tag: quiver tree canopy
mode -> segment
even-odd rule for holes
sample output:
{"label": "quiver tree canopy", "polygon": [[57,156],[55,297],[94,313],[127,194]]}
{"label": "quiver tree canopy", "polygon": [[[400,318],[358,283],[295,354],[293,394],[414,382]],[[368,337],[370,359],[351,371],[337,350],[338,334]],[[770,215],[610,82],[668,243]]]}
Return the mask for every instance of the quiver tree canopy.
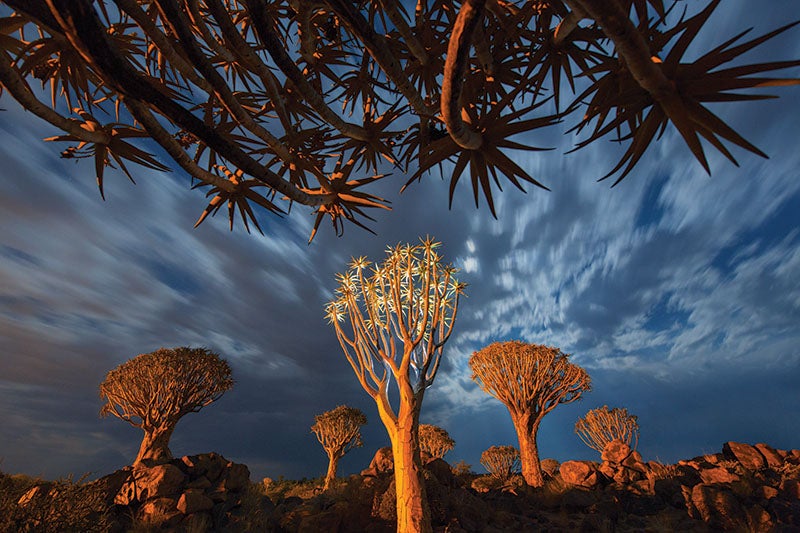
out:
{"label": "quiver tree canopy", "polygon": [[419,442],[421,451],[430,454],[431,457],[441,459],[447,453],[453,449],[455,445],[455,441],[450,436],[446,430],[438,426],[429,424],[421,424],[419,428]]}
{"label": "quiver tree canopy", "polygon": [[609,409],[607,405],[590,411],[585,416],[577,421],[575,425],[575,431],[585,445],[602,453],[607,444],[615,440],[620,440],[635,450],[638,443],[639,430],[637,417],[628,413],[626,408],[615,408]]}
{"label": "quiver tree canopy", "polygon": [[219,399],[234,384],[228,363],[217,354],[205,348],[178,347],[173,349],[162,348],[151,353],[142,354],[124,363],[108,373],[100,388],[100,397],[106,402],[100,412],[102,416],[111,414],[143,430],[145,434],[135,465],[145,460],[158,461],[171,459],[168,442],[176,423],[186,414],[198,411]]}
{"label": "quiver tree canopy", "polygon": [[[658,0],[464,0],[418,0],[412,13],[409,3],[393,1],[193,0],[0,0],[0,81],[3,89],[26,109],[64,133],[47,140],[68,143],[61,156],[92,159],[100,193],[104,194],[105,167],[116,165],[132,180],[130,162],[159,171],[180,167],[210,199],[197,224],[226,206],[231,228],[237,212],[248,231],[251,224],[260,231],[257,212],[283,214],[293,202],[308,206],[316,217],[311,237],[327,216],[339,234],[346,220],[363,227],[376,209],[388,209],[390,201],[376,194],[374,183],[387,178],[382,169],[392,168],[399,189],[432,173],[448,176],[451,202],[458,181],[468,173],[476,205],[482,196],[494,215],[493,193],[508,182],[521,190],[527,184],[541,187],[553,177],[532,175],[514,160],[519,152],[544,149],[530,145],[524,134],[565,121],[574,125],[578,149],[603,139],[622,141],[628,148],[606,176],[628,176],[652,142],[671,124],[706,171],[709,167],[701,139],[735,163],[730,146],[765,155],[707,107],[715,102],[738,102],[771,97],[746,90],[798,83],[772,74],[800,63],[784,57],[747,65],[739,57],[791,28],[795,22],[746,41],[744,35],[722,36],[713,49],[687,54],[697,36],[712,31],[709,19],[724,2],[712,0],[687,16],[681,3]],[[30,86],[42,84],[49,98]]]}
{"label": "quiver tree canopy", "polygon": [[518,450],[512,446],[491,446],[482,453],[480,461],[489,474],[502,481],[506,481],[514,475],[520,473],[520,455]]}
{"label": "quiver tree canopy", "polygon": [[342,405],[315,417],[315,423],[310,428],[316,436],[329,458],[329,465],[325,480],[324,488],[327,489],[336,475],[338,460],[352,449],[363,446],[361,438],[360,427],[367,423],[366,416],[359,409]]}

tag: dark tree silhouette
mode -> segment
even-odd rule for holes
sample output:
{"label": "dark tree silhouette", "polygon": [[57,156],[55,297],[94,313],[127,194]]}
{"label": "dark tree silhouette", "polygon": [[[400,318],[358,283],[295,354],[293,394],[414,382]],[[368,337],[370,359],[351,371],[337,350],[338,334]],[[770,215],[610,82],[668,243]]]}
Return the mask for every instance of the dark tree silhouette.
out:
{"label": "dark tree silhouette", "polygon": [[[778,79],[772,72],[800,65],[793,59],[744,64],[739,57],[797,24],[792,23],[746,41],[743,32],[690,59],[686,53],[698,35],[708,33],[711,14],[725,3],[714,0],[688,17],[681,3],[658,0],[464,0],[419,0],[412,14],[402,2],[335,0],[112,0],[0,0],[0,81],[2,89],[29,111],[64,132],[47,140],[70,143],[62,157],[92,159],[101,196],[106,166],[116,165],[130,178],[129,162],[160,170],[178,166],[195,179],[211,199],[197,223],[226,206],[231,226],[237,211],[245,227],[259,227],[256,212],[284,213],[292,202],[309,206],[317,214],[311,238],[326,215],[339,234],[346,220],[363,227],[374,209],[387,209],[389,201],[368,190],[388,164],[411,176],[405,185],[442,170],[450,174],[450,197],[467,169],[477,206],[482,195],[494,216],[493,193],[506,180],[521,190],[526,183],[541,187],[544,177],[530,175],[514,161],[514,151],[543,149],[526,144],[525,133],[574,117],[578,148],[608,137],[626,143],[627,151],[606,176],[625,177],[669,124],[675,127],[701,165],[710,172],[701,139],[735,163],[730,146],[765,155],[707,107],[717,102],[744,102],[770,96],[741,90],[799,83],[797,79]],[[47,100],[29,86],[37,81],[51,91]]]}
{"label": "dark tree silhouette", "polygon": [[168,445],[176,424],[186,414],[198,411],[217,400],[233,385],[230,366],[215,353],[203,348],[178,347],[173,349],[162,348],[154,352],[139,355],[109,372],[100,387],[100,397],[106,402],[101,411],[101,415],[111,414],[144,431],[144,437],[134,464],[144,463],[153,464],[167,461],[172,458]]}

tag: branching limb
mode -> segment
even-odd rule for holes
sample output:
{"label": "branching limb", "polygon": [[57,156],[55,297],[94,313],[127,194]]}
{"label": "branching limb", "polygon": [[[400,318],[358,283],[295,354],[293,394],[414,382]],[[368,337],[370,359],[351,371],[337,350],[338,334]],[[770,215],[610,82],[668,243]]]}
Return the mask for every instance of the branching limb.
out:
{"label": "branching limb", "polygon": [[442,86],[441,110],[448,132],[454,141],[462,148],[470,150],[477,150],[482,145],[483,141],[481,134],[471,129],[462,118],[462,98],[463,81],[469,61],[469,52],[472,42],[472,35],[477,25],[481,22],[485,0],[466,0],[462,5],[455,22],[448,47]]}

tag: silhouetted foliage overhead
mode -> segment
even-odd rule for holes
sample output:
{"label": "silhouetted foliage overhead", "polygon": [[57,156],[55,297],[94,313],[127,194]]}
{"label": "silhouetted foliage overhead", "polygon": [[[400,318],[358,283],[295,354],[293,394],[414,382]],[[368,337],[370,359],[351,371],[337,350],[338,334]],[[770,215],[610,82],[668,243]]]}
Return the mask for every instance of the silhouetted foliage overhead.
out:
{"label": "silhouetted foliage overhead", "polygon": [[311,426],[311,430],[316,436],[329,458],[329,464],[323,489],[328,489],[336,475],[338,460],[352,449],[363,445],[361,438],[360,427],[367,423],[366,416],[359,409],[342,405],[315,417],[315,423]]}
{"label": "silhouetted foliage overhead", "polygon": [[177,422],[186,414],[198,411],[217,400],[233,386],[230,366],[219,355],[204,348],[179,347],[172,349],[162,348],[151,353],[142,354],[124,363],[108,373],[100,388],[100,397],[106,402],[100,411],[103,416],[111,414],[143,430],[145,435],[135,462],[150,461],[159,462],[172,458],[168,443]]}
{"label": "silhouetted foliage overhead", "polygon": [[469,360],[473,380],[485,391],[501,401],[509,410],[519,440],[522,472],[528,485],[538,487],[544,485],[536,439],[539,426],[543,417],[559,405],[575,401],[591,389],[591,379],[584,369],[568,360],[570,356],[557,348],[517,341],[494,342],[474,353]]}
{"label": "silhouetted foliage overhead", "polygon": [[[161,172],[176,165],[192,176],[211,199],[197,223],[226,206],[231,226],[238,212],[244,226],[261,230],[256,212],[284,213],[293,201],[311,207],[316,216],[311,238],[327,214],[339,234],[346,220],[364,227],[373,209],[387,209],[389,201],[368,191],[370,185],[389,176],[378,171],[390,167],[411,175],[406,185],[436,171],[449,174],[451,202],[457,182],[468,173],[477,206],[481,195],[495,215],[493,196],[506,180],[521,190],[526,183],[542,187],[548,176],[533,176],[515,160],[515,151],[543,149],[529,145],[524,134],[577,116],[578,148],[608,137],[628,144],[620,161],[605,177],[617,174],[617,182],[630,173],[653,141],[672,123],[705,170],[710,170],[701,138],[735,163],[729,144],[765,155],[706,106],[718,102],[743,102],[772,96],[743,90],[799,83],[797,79],[774,77],[773,72],[800,65],[793,59],[746,64],[739,57],[796,25],[796,21],[748,41],[743,32],[690,60],[686,54],[692,42],[711,30],[710,17],[724,2],[713,0],[691,17],[680,3],[657,0],[465,0],[418,1],[412,14],[403,2],[205,0],[0,0],[0,84],[23,107],[66,133],[47,140],[73,143],[62,152],[64,158],[93,158],[100,195],[104,195],[104,167],[116,165],[130,178],[129,161]],[[35,80],[51,91],[47,100],[29,86]],[[160,148],[158,157],[141,141],[151,137]],[[164,151],[172,161],[161,162]]]}
{"label": "silhouetted foliage overhead", "polygon": [[448,432],[439,426],[428,424],[421,424],[419,428],[419,442],[421,451],[430,454],[432,457],[441,459],[446,454],[454,448],[455,442],[450,436]]}
{"label": "silhouetted foliage overhead", "polygon": [[502,481],[506,481],[514,475],[520,473],[520,455],[518,450],[512,446],[491,446],[481,454],[480,462],[491,475]]}
{"label": "silhouetted foliage overhead", "polygon": [[638,443],[639,430],[637,417],[629,414],[625,408],[617,408],[609,409],[607,405],[603,407],[591,410],[582,418],[577,421],[574,429],[582,441],[589,447],[602,453],[608,443],[614,440],[620,440],[635,450]]}

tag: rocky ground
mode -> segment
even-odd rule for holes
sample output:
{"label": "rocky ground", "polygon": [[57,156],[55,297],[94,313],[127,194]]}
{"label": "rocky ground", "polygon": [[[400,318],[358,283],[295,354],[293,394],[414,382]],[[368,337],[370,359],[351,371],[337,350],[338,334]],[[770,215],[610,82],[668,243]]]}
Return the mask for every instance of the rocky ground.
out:
{"label": "rocky ground", "polygon": [[[617,440],[604,449],[601,462],[544,460],[546,482],[543,488],[529,489],[518,476],[505,480],[456,471],[442,459],[428,460],[424,471],[434,529],[439,532],[610,531],[715,531],[800,532],[800,450],[777,450],[765,444],[726,443],[720,452],[668,465],[643,461],[640,455]],[[384,448],[378,451],[370,466],[360,474],[339,480],[331,490],[321,491],[318,480],[299,482],[265,480],[257,484],[250,482],[248,468],[213,453],[177,459],[168,464],[147,468],[127,468],[88,484],[48,482],[15,486],[12,477],[0,475],[0,530],[45,531],[263,531],[286,532],[393,532],[395,516],[391,452]]]}

